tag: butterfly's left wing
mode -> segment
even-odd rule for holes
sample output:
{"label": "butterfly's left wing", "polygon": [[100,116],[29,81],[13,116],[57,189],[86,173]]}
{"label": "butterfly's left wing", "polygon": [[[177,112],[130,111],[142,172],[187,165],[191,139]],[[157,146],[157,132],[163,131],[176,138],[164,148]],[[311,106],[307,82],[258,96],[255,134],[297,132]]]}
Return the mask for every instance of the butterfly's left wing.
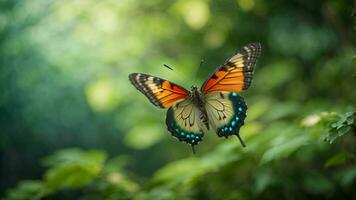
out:
{"label": "butterfly's left wing", "polygon": [[242,97],[237,94],[238,93],[232,92],[213,92],[205,95],[206,101],[205,108],[209,117],[209,122],[211,126],[215,129],[219,137],[227,137],[231,135],[236,135],[244,147],[245,145],[239,134],[240,127],[244,124],[244,122],[246,115],[247,107]]}
{"label": "butterfly's left wing", "polygon": [[201,120],[201,116],[202,114],[199,108],[193,104],[191,97],[187,99],[179,102],[168,109],[166,117],[166,124],[169,131],[172,135],[180,140],[180,141],[185,142],[191,145],[194,153],[194,146],[198,144],[201,141],[204,134],[204,126]]}
{"label": "butterfly's left wing", "polygon": [[189,96],[189,92],[182,87],[178,85],[163,79],[146,74],[140,73],[133,73],[129,75],[129,79],[134,86],[149,99],[151,103],[158,107],[163,108],[168,108],[179,101],[184,99]]}
{"label": "butterfly's left wing", "polygon": [[201,91],[206,94],[217,91],[223,91],[238,92],[247,89],[250,85],[253,77],[253,73],[254,67],[259,56],[261,52],[261,45],[258,43],[253,43],[247,45],[239,50],[237,53],[230,58],[214,72],[212,76],[202,85]]}

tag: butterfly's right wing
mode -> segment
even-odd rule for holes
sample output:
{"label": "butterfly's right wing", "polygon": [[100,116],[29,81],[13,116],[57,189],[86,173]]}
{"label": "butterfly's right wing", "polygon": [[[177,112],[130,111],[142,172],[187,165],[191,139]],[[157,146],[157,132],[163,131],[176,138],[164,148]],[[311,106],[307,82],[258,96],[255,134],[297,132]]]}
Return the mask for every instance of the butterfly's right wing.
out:
{"label": "butterfly's right wing", "polygon": [[236,135],[240,141],[243,147],[245,145],[239,134],[240,127],[244,124],[244,122],[246,115],[247,107],[242,97],[237,94],[238,93],[232,92],[212,92],[205,96],[206,103],[205,107],[209,118],[209,122],[212,128],[215,129],[219,137],[227,137],[231,135]]}
{"label": "butterfly's right wing", "polygon": [[190,98],[179,102],[168,109],[166,119],[166,124],[168,129],[174,137],[178,138],[179,140],[187,143],[191,145],[194,153],[194,145],[197,145],[201,141],[204,134],[204,125],[200,119],[201,115],[201,111],[195,106]]}
{"label": "butterfly's right wing", "polygon": [[158,107],[163,108],[168,108],[180,100],[185,99],[189,96],[189,92],[184,88],[166,80],[146,74],[138,73],[133,73],[129,75],[129,79],[134,86],[149,99],[151,103]]}
{"label": "butterfly's right wing", "polygon": [[208,94],[213,92],[220,91],[239,92],[248,89],[252,81],[254,68],[257,60],[261,53],[261,45],[258,43],[253,43],[247,45],[239,50],[237,53],[230,58],[214,72],[210,78],[202,85],[201,90],[203,93]]}

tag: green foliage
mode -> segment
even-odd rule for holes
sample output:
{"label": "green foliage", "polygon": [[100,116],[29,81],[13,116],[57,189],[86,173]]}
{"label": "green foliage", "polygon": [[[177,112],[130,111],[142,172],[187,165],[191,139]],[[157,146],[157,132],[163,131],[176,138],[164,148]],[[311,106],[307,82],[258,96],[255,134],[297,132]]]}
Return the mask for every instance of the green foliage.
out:
{"label": "green foliage", "polygon": [[8,193],[7,197],[4,199],[13,200],[34,199],[40,199],[44,197],[46,195],[50,193],[50,192],[46,187],[41,181],[21,181],[15,189],[11,189]]}
{"label": "green foliage", "polygon": [[356,108],[353,109],[353,110],[337,116],[335,120],[330,123],[330,126],[329,133],[325,139],[327,141],[331,144],[338,138],[348,133],[351,133],[352,128],[356,127],[355,126],[355,122]]}
{"label": "green foliage", "polygon": [[354,157],[353,156],[351,153],[345,152],[340,152],[342,153],[338,153],[327,160],[325,164],[325,167],[331,167],[340,165],[344,164],[348,163],[346,162],[350,160]]}
{"label": "green foliage", "polygon": [[106,156],[104,152],[100,151],[94,151],[82,152],[81,150],[73,149],[68,149],[66,150],[62,150],[49,157],[45,158],[43,162],[46,167],[50,167],[50,169],[45,173],[44,177],[45,181],[50,188],[55,190],[63,188],[72,188],[81,187],[88,184],[90,182],[97,176],[101,173]]}
{"label": "green foliage", "polygon": [[114,199],[129,199],[131,195],[139,190],[137,183],[136,183],[123,174],[119,167],[120,165],[120,159],[115,159],[106,162],[106,155],[103,151],[95,150],[85,151],[77,149],[64,149],[66,150],[61,150],[43,159],[43,166],[49,167],[42,180],[34,181],[21,181],[16,188],[9,191],[7,197],[4,199],[13,200],[38,199],[66,190],[84,189],[90,191],[82,198],[85,199],[97,198]]}
{"label": "green foliage", "polygon": [[[355,131],[356,67],[351,26],[352,1],[302,1],[298,0],[284,1],[241,0],[231,1],[184,0],[172,1],[158,0],[144,1],[132,0],[114,1],[78,0],[74,1],[44,0],[29,1],[5,0],[0,2],[0,161],[0,195],[7,199],[205,199],[350,199],[356,197],[356,139]],[[193,84],[200,85],[213,70],[238,48],[250,42],[262,42],[262,54],[257,63],[251,88],[241,94],[246,100],[248,107],[246,122],[239,132],[248,146],[243,149],[236,138],[219,139],[213,131],[205,134],[203,142],[196,147],[197,155],[191,155],[190,147],[177,141],[168,134],[164,124],[165,112],[157,109],[131,86],[127,77],[131,72],[144,72],[167,79],[188,88]],[[163,63],[173,67],[174,71],[163,68]]]}
{"label": "green foliage", "polygon": [[[215,151],[198,158],[188,158],[171,163],[160,169],[155,175],[151,183],[148,191],[141,194],[138,199],[179,199],[183,198],[190,199],[195,199],[197,193],[206,194],[205,198],[212,199],[222,199],[228,197],[224,195],[232,195],[230,199],[239,198],[251,198],[255,199],[266,198],[265,195],[283,195],[278,190],[282,188],[284,190],[303,190],[303,194],[295,195],[301,198],[305,198],[307,194],[327,197],[337,195],[338,191],[337,186],[342,188],[352,194],[351,189],[356,182],[355,176],[353,173],[354,165],[349,165],[355,161],[355,155],[348,152],[341,153],[323,161],[324,165],[318,166],[310,172],[300,170],[310,167],[312,161],[317,159],[315,152],[324,151],[328,152],[331,148],[324,143],[320,143],[325,135],[319,134],[318,139],[313,135],[314,129],[319,129],[318,124],[304,128],[296,126],[292,127],[284,122],[276,123],[266,127],[263,132],[264,136],[255,135],[248,140],[249,145],[245,150],[238,147],[235,141],[226,142],[220,145]],[[247,180],[253,186],[241,186],[236,194],[225,194],[223,188],[227,185],[231,184],[235,185],[244,184]],[[331,178],[326,175],[327,171],[324,166],[328,168],[333,167],[339,167],[331,174],[336,178]],[[216,182],[221,185],[216,185],[212,189],[208,189],[212,182]],[[298,163],[297,167],[288,165],[289,162]],[[328,126],[321,125],[326,131]],[[325,114],[317,115],[327,118]],[[311,120],[310,116],[305,119]],[[346,169],[348,175],[344,174]],[[352,167],[349,170],[347,166]]]}

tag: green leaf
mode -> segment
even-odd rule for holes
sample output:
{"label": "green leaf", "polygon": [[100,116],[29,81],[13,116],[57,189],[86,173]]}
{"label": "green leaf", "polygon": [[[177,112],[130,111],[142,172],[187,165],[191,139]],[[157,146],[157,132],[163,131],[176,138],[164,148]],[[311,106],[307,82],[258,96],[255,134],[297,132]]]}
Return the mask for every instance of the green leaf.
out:
{"label": "green leaf", "polygon": [[179,180],[176,178],[182,179],[187,178],[193,176],[197,173],[199,172],[203,172],[203,166],[201,162],[199,162],[199,160],[195,158],[188,158],[186,159],[180,160],[169,164],[162,168],[157,172],[156,173],[154,177],[154,182],[169,182],[173,180]]}
{"label": "green leaf", "polygon": [[40,199],[46,195],[50,193],[50,191],[43,182],[39,181],[21,181],[17,186],[17,187],[8,191],[7,196],[3,199],[8,200],[26,200],[30,199],[35,200]]}
{"label": "green leaf", "polygon": [[138,191],[139,190],[139,186],[137,183],[130,179],[124,174],[120,172],[112,172],[107,174],[106,174],[105,178],[106,186],[103,188],[106,190],[111,189],[115,189],[113,188],[119,189],[127,193],[134,193]]}
{"label": "green leaf", "polygon": [[58,151],[51,155],[44,158],[41,163],[45,166],[48,167],[55,166],[59,164],[66,164],[82,162],[89,162],[102,163],[106,158],[106,153],[102,151],[98,150],[94,150],[84,151],[80,149],[72,148],[68,148],[70,149],[63,149]]}
{"label": "green leaf", "polygon": [[258,172],[256,173],[255,178],[256,176],[255,185],[255,189],[257,193],[260,193],[264,191],[271,185],[275,182],[276,178],[275,180],[273,173],[272,175],[271,172],[267,170],[262,170],[264,171]]}
{"label": "green leaf", "polygon": [[164,187],[158,187],[153,189],[148,192],[140,194],[135,200],[170,200],[174,200],[176,195],[173,191]]}
{"label": "green leaf", "polygon": [[325,137],[325,141],[329,142],[331,144],[337,139],[340,137],[344,136],[345,134],[350,133],[353,125],[355,121],[355,116],[356,114],[355,109],[352,111],[350,111],[340,115],[330,123],[330,127],[328,131],[328,135]]}
{"label": "green leaf", "polygon": [[45,173],[45,179],[46,183],[49,187],[53,189],[70,188],[75,188],[82,187],[93,181],[94,178],[99,175],[102,170],[104,162],[106,158],[106,154],[104,152],[95,150],[84,151],[77,149],[66,149],[58,152],[51,156],[50,156],[43,160],[45,164],[52,167]]}
{"label": "green leaf", "polygon": [[336,166],[344,163],[353,156],[352,155],[352,154],[345,152],[341,152],[343,153],[339,153],[333,156],[327,160],[324,166],[327,168],[330,167]]}
{"label": "green leaf", "polygon": [[289,156],[296,151],[301,147],[308,144],[309,139],[308,136],[303,135],[293,138],[289,138],[285,140],[283,139],[281,144],[277,144],[273,146],[264,153],[261,159],[260,164],[265,164],[274,160],[279,160],[285,158]]}

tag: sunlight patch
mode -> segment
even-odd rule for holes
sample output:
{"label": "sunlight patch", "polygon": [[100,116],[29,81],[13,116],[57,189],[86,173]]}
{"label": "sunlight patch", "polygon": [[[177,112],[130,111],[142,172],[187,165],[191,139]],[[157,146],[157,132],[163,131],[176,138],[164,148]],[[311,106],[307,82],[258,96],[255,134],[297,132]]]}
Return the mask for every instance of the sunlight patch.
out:
{"label": "sunlight patch", "polygon": [[100,79],[88,84],[85,90],[86,97],[89,104],[92,109],[96,111],[109,111],[111,110],[119,104],[120,96],[116,88],[115,90],[114,84],[111,80],[105,79]]}
{"label": "sunlight patch", "polygon": [[145,149],[150,147],[162,140],[164,135],[163,132],[165,131],[161,128],[163,126],[146,124],[147,125],[139,125],[135,127],[129,131],[124,140],[127,145],[133,148],[138,149]]}
{"label": "sunlight patch", "polygon": [[237,2],[240,8],[245,11],[249,11],[253,9],[255,5],[255,4],[254,0],[237,0]]}
{"label": "sunlight patch", "polygon": [[183,16],[184,20],[187,24],[187,25],[193,29],[198,30],[204,27],[208,21],[210,16],[210,11],[207,2],[200,0],[196,0],[198,1],[180,1],[177,3],[177,7],[182,16]]}

